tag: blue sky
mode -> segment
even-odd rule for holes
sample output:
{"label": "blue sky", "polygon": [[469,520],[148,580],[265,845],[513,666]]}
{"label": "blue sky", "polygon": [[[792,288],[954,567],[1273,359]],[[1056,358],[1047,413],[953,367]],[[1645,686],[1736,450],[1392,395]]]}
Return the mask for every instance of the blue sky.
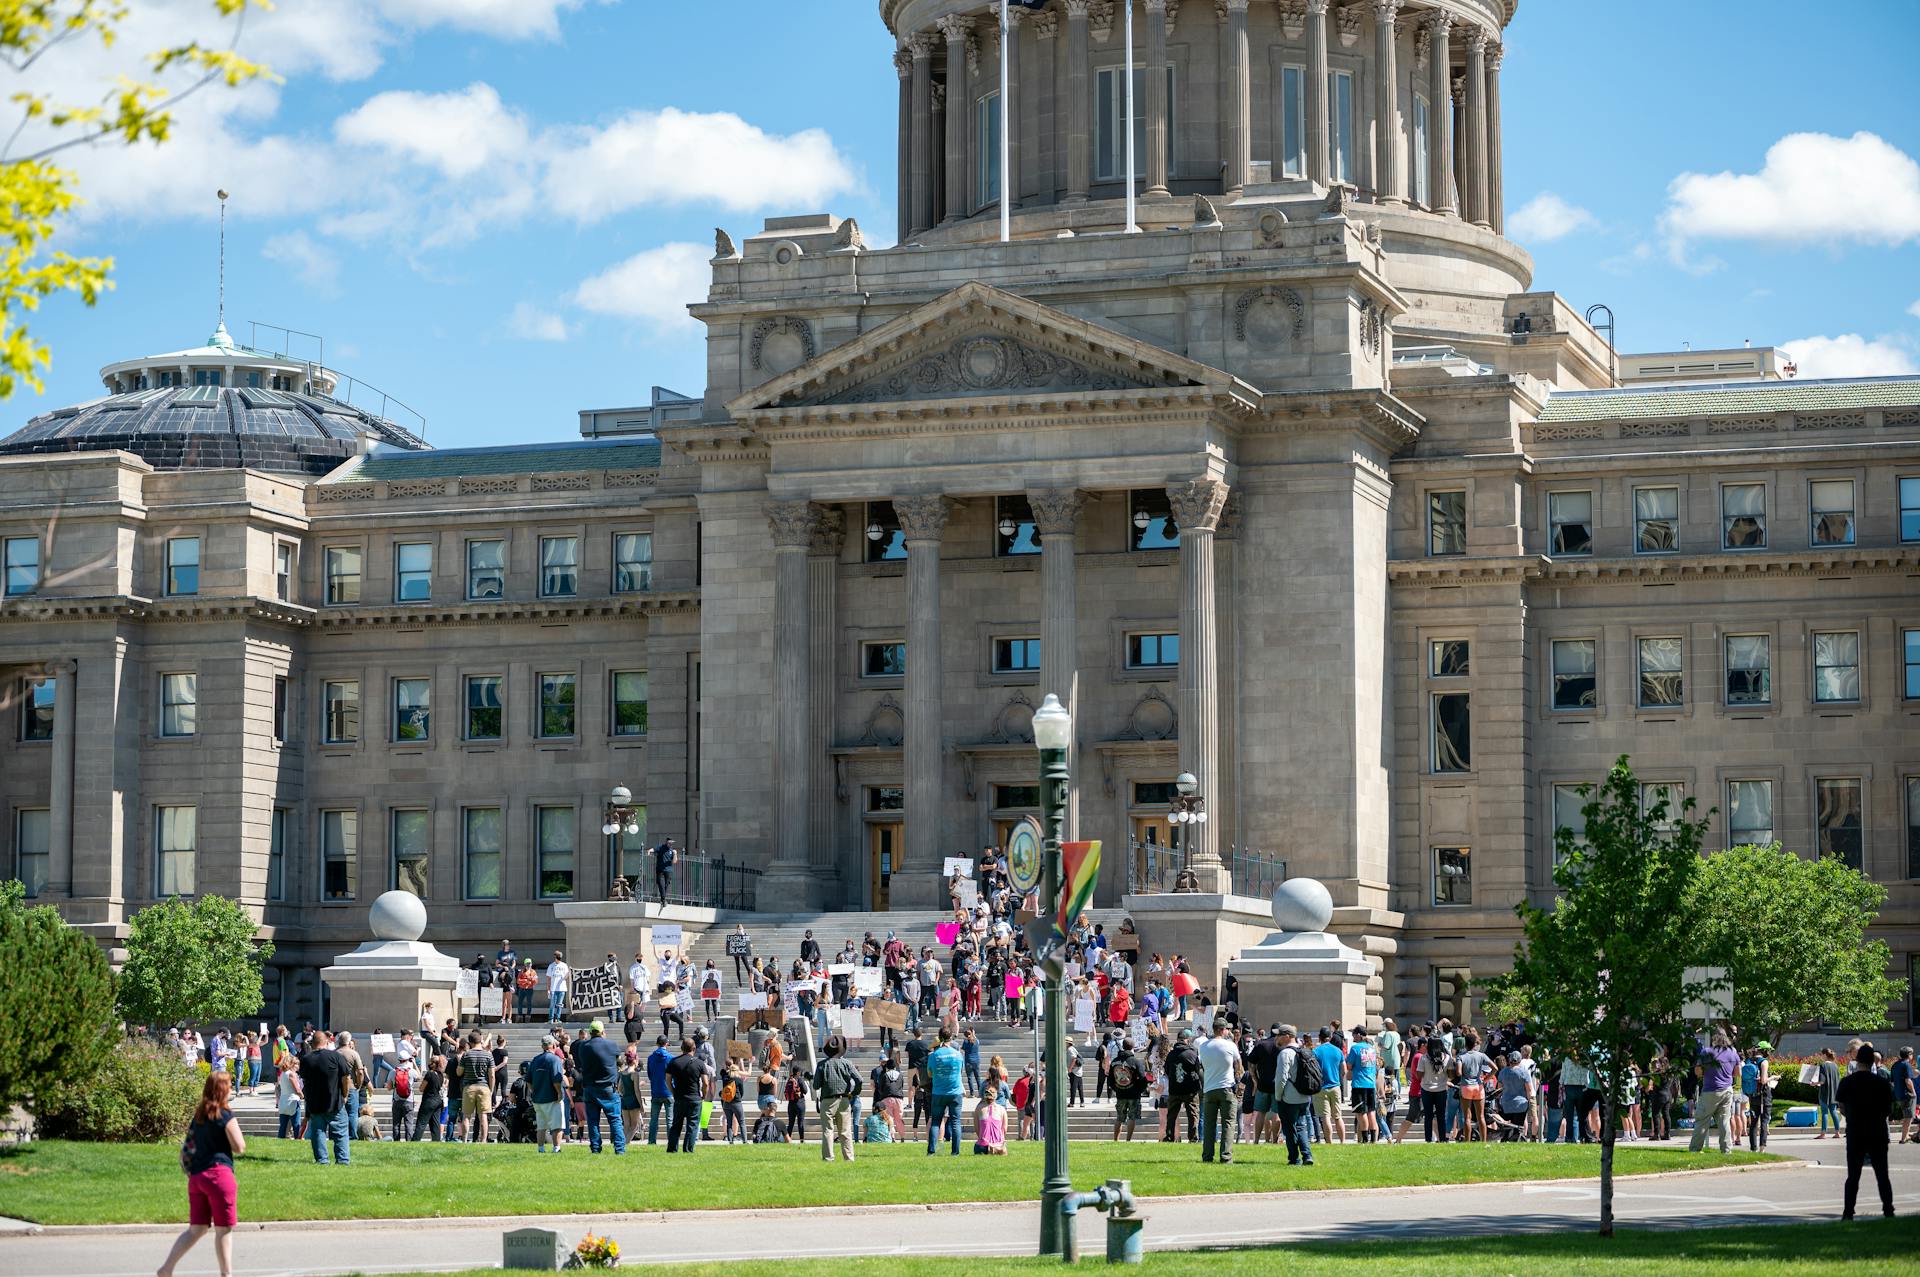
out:
{"label": "blue sky", "polygon": [[[716,223],[741,236],[770,215],[827,210],[857,217],[877,242],[892,242],[896,81],[875,0],[705,0],[278,0],[274,12],[249,18],[240,48],[271,63],[285,82],[192,98],[165,148],[68,153],[90,204],[62,246],[116,257],[116,287],[93,310],[56,298],[32,322],[56,352],[44,397],[25,392],[6,405],[7,430],[43,409],[96,396],[101,363],[199,343],[215,315],[214,188],[229,188],[227,322],[243,342],[251,319],[325,334],[327,360],[424,412],[431,440],[443,446],[570,437],[578,409],[644,402],[650,383],[698,394],[704,384],[701,330],[678,309],[701,290]],[[1712,0],[1524,0],[1507,36],[1503,91],[1509,232],[1536,255],[1535,287],[1614,307],[1623,350],[1754,343],[1787,345],[1807,376],[1920,370],[1920,119],[1910,105],[1920,5],[1908,0],[1849,4],[1844,19],[1810,20],[1805,3]],[[220,40],[208,0],[133,0],[133,19],[117,53],[83,49],[38,69],[72,97],[184,28]]]}

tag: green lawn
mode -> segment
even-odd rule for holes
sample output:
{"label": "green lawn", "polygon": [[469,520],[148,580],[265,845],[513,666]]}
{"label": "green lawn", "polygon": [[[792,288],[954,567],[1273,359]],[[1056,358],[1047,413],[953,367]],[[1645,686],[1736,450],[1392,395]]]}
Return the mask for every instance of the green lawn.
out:
{"label": "green lawn", "polygon": [[[1400,1277],[1423,1272],[1487,1274],[1505,1277],[1817,1277],[1842,1271],[1850,1276],[1914,1273],[1914,1249],[1920,1246],[1920,1220],[1905,1218],[1852,1224],[1772,1225],[1685,1231],[1630,1231],[1605,1241],[1589,1233],[1436,1240],[1291,1244],[1285,1247],[1192,1252],[1149,1252],[1141,1269],[1155,1277],[1267,1277],[1282,1267],[1317,1277]],[[622,1264],[621,1272],[650,1277],[946,1277],[964,1277],[984,1271],[1059,1271],[1058,1260],[955,1258],[886,1257],[656,1266]],[[1082,1264],[1105,1264],[1101,1228],[1091,1217],[1081,1222]],[[447,1277],[499,1277],[501,1269],[485,1269]]]}
{"label": "green lawn", "polygon": [[[816,1145],[708,1146],[686,1156],[643,1146],[618,1159],[571,1145],[553,1161],[566,1172],[553,1174],[531,1146],[355,1143],[349,1167],[317,1167],[303,1142],[256,1139],[239,1165],[241,1218],[252,1221],[275,1220],[596,1213],[782,1206],[1030,1200],[1040,1179],[1039,1144],[1018,1142],[1004,1158],[926,1156],[923,1145],[866,1145],[855,1164],[823,1165]],[[1232,1166],[1202,1166],[1195,1145],[1076,1143],[1070,1153],[1078,1182],[1127,1177],[1140,1195],[1348,1188],[1582,1177],[1597,1174],[1598,1146],[1525,1145],[1348,1145],[1317,1149],[1318,1166],[1288,1168],[1283,1148],[1241,1146]],[[0,1153],[0,1215],[54,1224],[184,1221],[186,1200],[173,1146],[84,1144],[44,1141]],[[1722,1166],[1781,1159],[1746,1153],[1689,1155],[1683,1146],[1636,1145],[1617,1149],[1616,1166],[1622,1174]]]}

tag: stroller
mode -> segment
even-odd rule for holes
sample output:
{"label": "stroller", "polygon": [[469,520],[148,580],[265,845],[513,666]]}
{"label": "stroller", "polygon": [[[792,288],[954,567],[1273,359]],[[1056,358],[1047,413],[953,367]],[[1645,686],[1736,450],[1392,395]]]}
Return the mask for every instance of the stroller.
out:
{"label": "stroller", "polygon": [[534,1109],[530,1100],[526,1080],[518,1078],[511,1083],[506,1096],[495,1109],[492,1115],[493,1142],[510,1143],[533,1143],[537,1141],[537,1134]]}

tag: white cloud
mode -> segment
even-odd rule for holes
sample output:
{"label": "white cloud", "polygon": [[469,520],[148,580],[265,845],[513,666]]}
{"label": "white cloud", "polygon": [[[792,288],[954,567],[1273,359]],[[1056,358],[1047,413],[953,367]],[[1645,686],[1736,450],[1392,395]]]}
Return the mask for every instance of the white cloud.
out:
{"label": "white cloud", "polygon": [[698,330],[699,324],[686,311],[687,302],[705,297],[711,284],[710,249],[695,243],[673,242],[640,252],[581,282],[571,296],[575,304],[594,313],[642,321],[663,335],[682,336]]}
{"label": "white cloud", "polygon": [[524,117],[504,106],[493,86],[478,81],[461,90],[435,94],[399,90],[379,93],[334,123],[335,137],[345,144],[370,147],[435,169],[448,178],[465,178],[502,162],[512,164],[526,156],[529,134]]}
{"label": "white cloud", "polygon": [[560,12],[580,8],[585,0],[385,0],[381,7],[388,18],[400,24],[415,27],[447,26],[506,39],[553,38],[558,35]]}
{"label": "white cloud", "polygon": [[324,296],[337,296],[340,261],[333,251],[303,230],[295,230],[270,237],[261,248],[263,256],[290,269],[296,277],[314,291]]}
{"label": "white cloud", "polygon": [[555,135],[557,152],[549,162],[544,185],[548,202],[558,211],[581,222],[591,222],[648,204],[709,201],[736,212],[766,206],[812,208],[833,194],[853,189],[857,184],[850,165],[823,130],[811,129],[784,136],[770,134],[731,113],[699,113],[670,109],[631,112],[606,127]]}
{"label": "white cloud", "polygon": [[1907,313],[1913,317],[1920,318],[1920,300],[1915,300],[1907,309]]}
{"label": "white cloud", "polygon": [[1553,192],[1545,191],[1508,216],[1505,226],[1509,235],[1519,241],[1552,242],[1580,230],[1595,227],[1598,221],[1585,209],[1571,204]]}
{"label": "white cloud", "polygon": [[1859,132],[1848,138],[1816,133],[1790,134],[1770,147],[1760,173],[1679,174],[1669,186],[1669,204],[1660,221],[1679,256],[1686,240],[1712,238],[1740,239],[1795,245],[1856,243],[1893,246],[1920,239],[1920,163],[1874,133]]}
{"label": "white cloud", "polygon": [[1869,339],[1855,333],[1835,336],[1817,336],[1781,343],[1780,347],[1797,367],[1799,379],[1904,375],[1920,373],[1920,360],[1916,360],[1912,344],[1898,337]]}
{"label": "white cloud", "polygon": [[509,331],[516,337],[529,341],[562,342],[568,339],[570,332],[564,317],[523,301],[516,305],[508,321]]}

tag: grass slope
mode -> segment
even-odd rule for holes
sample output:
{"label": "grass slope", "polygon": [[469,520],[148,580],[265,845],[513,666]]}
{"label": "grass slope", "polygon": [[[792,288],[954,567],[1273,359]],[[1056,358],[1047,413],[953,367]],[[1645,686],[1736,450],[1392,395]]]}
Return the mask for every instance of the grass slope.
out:
{"label": "grass slope", "polygon": [[[785,1206],[1031,1200],[1040,1178],[1041,1146],[1032,1142],[1014,1144],[1005,1158],[927,1157],[922,1145],[864,1145],[857,1163],[822,1165],[816,1145],[709,1146],[684,1156],[642,1146],[619,1158],[571,1145],[554,1159],[566,1172],[556,1175],[530,1146],[356,1143],[349,1167],[317,1167],[303,1142],[257,1139],[238,1168],[241,1219],[250,1221],[594,1213]],[[1349,1145],[1321,1148],[1315,1168],[1289,1168],[1282,1148],[1241,1146],[1232,1166],[1203,1166],[1193,1144],[1075,1144],[1071,1155],[1082,1176],[1126,1177],[1140,1195],[1354,1188],[1584,1177],[1598,1174],[1597,1145]],[[84,1144],[44,1141],[0,1153],[0,1215],[51,1224],[184,1222],[187,1201],[173,1146]],[[1780,1160],[1750,1153],[1690,1155],[1678,1144],[1622,1146],[1615,1155],[1620,1175]]]}

